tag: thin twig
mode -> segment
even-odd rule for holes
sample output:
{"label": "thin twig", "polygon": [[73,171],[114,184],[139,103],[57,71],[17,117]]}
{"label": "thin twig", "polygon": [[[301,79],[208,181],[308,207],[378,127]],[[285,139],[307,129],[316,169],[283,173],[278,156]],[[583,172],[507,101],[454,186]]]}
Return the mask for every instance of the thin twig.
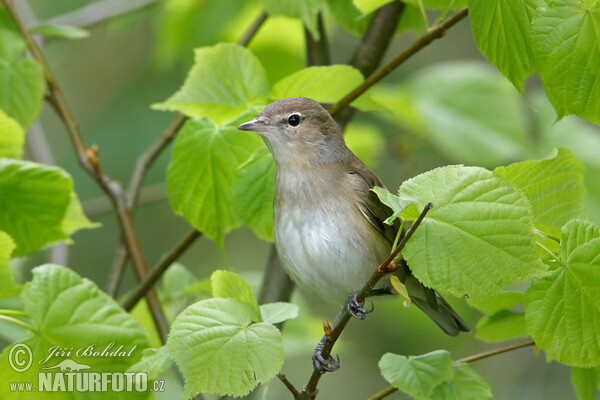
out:
{"label": "thin twig", "polygon": [[331,62],[330,58],[329,43],[327,39],[327,33],[325,29],[322,15],[320,12],[317,16],[317,26],[319,34],[319,39],[314,38],[311,32],[305,26],[304,30],[305,32],[306,54],[307,66],[314,66],[329,65]]}
{"label": "thin twig", "polygon": [[187,236],[169,252],[162,257],[157,264],[148,275],[138,286],[122,305],[124,309],[130,311],[145,294],[156,282],[174,261],[178,259],[189,247],[197,239],[203,235],[194,228]]}
{"label": "thin twig", "polygon": [[238,44],[245,47],[249,44],[256,34],[260,28],[266,20],[268,16],[266,12],[262,12],[253,23],[240,39],[238,42]]}
{"label": "thin twig", "polygon": [[[376,269],[368,281],[356,296],[356,300],[360,302],[364,301],[369,292],[375,287],[379,280],[389,273],[394,271],[396,267],[393,261],[403,249],[408,241],[412,236],[427,214],[433,207],[433,203],[428,203],[424,208],[417,220],[413,224],[410,229],[387,259]],[[321,354],[324,359],[328,359],[336,342],[350,320],[351,316],[347,309],[329,335],[325,337]],[[322,375],[320,372],[314,369],[309,381],[302,391],[304,398],[312,399],[316,396],[318,383]]]}
{"label": "thin twig", "polygon": [[[483,352],[460,359],[455,361],[458,363],[469,363],[477,361],[488,358],[493,356],[511,351],[518,349],[535,345],[534,339],[528,339],[523,341],[514,343],[500,348],[487,351]],[[384,398],[397,391],[398,389],[392,386],[389,386],[376,394],[370,397],[369,400],[380,400]]]}
{"label": "thin twig", "polygon": [[[48,100],[63,121],[76,152],[79,164],[90,174],[109,197],[117,212],[121,230],[127,244],[128,250],[132,257],[136,274],[139,280],[143,280],[148,273],[148,269],[131,216],[130,210],[127,205],[120,183],[112,180],[104,173],[98,158],[97,149],[87,147],[80,134],[78,125],[71,112],[52,72],[38,46],[20,18],[11,1],[7,0],[2,0],[20,30],[28,45],[29,50],[38,63],[42,66],[48,87]],[[155,291],[153,290],[147,293],[148,304],[160,337],[165,342],[169,328]]]}
{"label": "thin twig", "polygon": [[407,49],[371,75],[369,77],[332,107],[329,111],[332,116],[336,115],[370,88],[419,51],[436,39],[443,37],[446,31],[468,15],[468,9],[465,8],[455,14],[443,23],[433,28],[419,38]]}
{"label": "thin twig", "polygon": [[294,397],[295,399],[299,394],[299,392],[294,386],[287,378],[284,374],[277,374],[277,376],[288,389],[292,394]]}

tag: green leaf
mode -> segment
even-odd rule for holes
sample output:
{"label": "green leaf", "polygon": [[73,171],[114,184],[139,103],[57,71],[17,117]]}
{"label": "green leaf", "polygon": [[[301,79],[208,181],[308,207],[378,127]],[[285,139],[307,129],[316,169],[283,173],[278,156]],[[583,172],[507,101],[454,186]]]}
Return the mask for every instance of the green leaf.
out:
{"label": "green leaf", "polygon": [[390,353],[386,353],[379,362],[379,367],[384,378],[394,387],[408,394],[418,400],[423,399],[429,399],[435,387],[441,383],[451,379],[453,375],[450,353],[444,350],[438,350],[419,356],[411,356],[407,357]]}
{"label": "green leaf", "polygon": [[40,112],[45,91],[45,80],[41,66],[31,58],[20,58],[25,49],[26,45],[20,35],[12,31],[0,28],[0,82],[4,82],[0,87],[0,108],[9,116],[17,120],[24,129],[29,127]]}
{"label": "green leaf", "polygon": [[474,37],[478,47],[485,57],[498,68],[500,72],[508,78],[519,92],[523,94],[522,86],[526,79],[535,72],[533,56],[533,42],[531,36],[531,24],[528,0],[517,1],[509,0],[469,0],[469,16]]}
{"label": "green leaf", "polygon": [[265,71],[257,58],[247,49],[235,44],[222,44],[196,49],[195,54],[195,64],[191,69],[182,88],[164,102],[152,105],[153,109],[177,111],[191,117],[209,116],[213,120],[218,123],[231,119],[249,107],[265,103],[268,96],[268,83]]}
{"label": "green leaf", "polygon": [[100,227],[100,223],[90,221],[84,213],[79,199],[76,193],[72,190],[70,197],[70,199],[65,216],[62,222],[62,231],[69,236],[82,229],[94,229]]}
{"label": "green leaf", "polygon": [[236,209],[239,216],[242,222],[253,230],[257,236],[264,240],[273,242],[273,207],[275,176],[275,166],[272,155],[266,146],[261,146],[244,164],[240,165],[235,174],[232,186],[232,192]]}
{"label": "green leaf", "polygon": [[[361,73],[354,67],[347,65],[333,65],[329,66],[314,66],[303,69],[282,79],[273,85],[269,96],[274,99],[280,99],[292,97],[307,97],[321,103],[336,103],[357,86],[361,84],[364,79]],[[370,110],[376,107],[370,98],[367,92],[351,104],[355,107]]]}
{"label": "green leaf", "polygon": [[364,16],[356,7],[353,0],[327,0],[328,8],[327,6],[329,12],[338,24],[347,32],[354,36],[359,37],[363,36],[370,22],[370,17]]}
{"label": "green leaf", "polygon": [[40,34],[47,37],[55,37],[67,39],[82,39],[86,38],[90,36],[90,32],[84,29],[77,27],[71,26],[49,25],[40,25],[30,30],[30,33],[35,34]]}
{"label": "green leaf", "polygon": [[372,187],[370,190],[377,194],[380,201],[392,209],[393,214],[383,222],[389,225],[393,225],[395,220],[398,218],[404,219],[410,221],[414,221],[419,217],[420,213],[412,203],[412,201],[400,199],[398,196],[394,195],[385,189],[380,187]]}
{"label": "green leaf", "polygon": [[70,200],[72,189],[72,182],[70,176],[60,168],[23,161],[7,159],[0,159],[0,211],[0,229],[10,235],[17,245],[13,256],[18,257],[29,254],[48,243],[63,239],[67,237],[63,231],[63,222]]}
{"label": "green leaf", "polygon": [[475,336],[479,339],[488,342],[495,342],[518,338],[527,336],[527,332],[524,314],[521,312],[514,312],[506,310],[501,310],[491,315],[485,316],[477,323]]}
{"label": "green leaf", "polygon": [[272,303],[260,305],[260,311],[262,319],[265,322],[273,324],[279,323],[287,320],[296,318],[298,315],[299,307],[294,304],[283,302],[276,302]]}
{"label": "green leaf", "polygon": [[[494,173],[511,181],[518,189],[522,190],[530,201],[535,222],[541,224],[540,228],[550,235],[558,237],[562,226],[572,219],[585,218],[586,214],[584,206],[584,178],[585,168],[582,162],[569,151],[561,148],[552,159],[537,161],[526,161],[512,164],[506,167],[495,168]],[[546,225],[549,229],[544,229]]]}
{"label": "green leaf", "polygon": [[[407,85],[399,91],[406,90],[411,100],[410,110],[417,113],[419,120],[408,127],[425,138],[441,153],[453,160],[485,166],[495,166],[504,162],[525,158],[528,153],[529,138],[527,132],[527,124],[523,111],[522,100],[510,84],[500,75],[489,69],[473,62],[447,62],[423,69],[413,77]],[[401,114],[405,112],[404,108],[392,112]]]}
{"label": "green leaf", "polygon": [[509,309],[516,305],[524,302],[524,293],[516,291],[506,291],[490,297],[481,299],[467,299],[468,304],[476,308],[485,313],[492,314],[502,310]]}
{"label": "green leaf", "polygon": [[0,157],[13,158],[20,159],[22,156],[25,137],[25,133],[19,124],[12,118],[7,115],[0,109]]}
{"label": "green leaf", "polygon": [[4,232],[0,232],[0,281],[2,284],[0,287],[0,299],[11,298],[19,294],[21,290],[20,286],[15,283],[10,263],[11,255],[15,248],[15,245],[12,239]]}
{"label": "green leaf", "polygon": [[261,0],[261,3],[269,15],[276,16],[282,15],[292,18],[297,18],[301,20],[314,38],[318,40],[320,36],[317,23],[317,15],[322,10],[326,3],[326,0],[306,0],[302,1],[292,0]]}
{"label": "green leaf", "polygon": [[167,345],[164,345],[157,349],[150,348],[143,350],[141,360],[128,368],[127,372],[143,372],[147,373],[149,379],[157,379],[173,365],[174,361],[169,353]]}
{"label": "green leaf", "polygon": [[283,344],[279,330],[269,323],[251,323],[255,313],[251,306],[233,299],[215,298],[201,301],[189,307],[178,316],[172,326],[168,341],[169,352],[175,360],[185,379],[184,396],[192,397],[199,393],[216,393],[220,395],[242,396],[248,393],[258,384],[268,381],[278,373],[283,363]]}
{"label": "green leaf", "polygon": [[577,396],[578,400],[594,400],[598,391],[600,383],[600,368],[583,368],[573,367],[571,370],[571,382]]}
{"label": "green leaf", "polygon": [[472,299],[487,298],[500,292],[502,288],[514,282],[531,278],[543,274],[546,268],[537,256],[529,203],[523,193],[514,188],[509,182],[482,168],[457,166],[449,166],[435,169],[404,182],[399,190],[399,198],[413,203],[420,210],[429,202],[433,202],[434,206],[407,244],[403,253],[416,278],[428,287],[458,296],[469,295]]}
{"label": "green leaf", "polygon": [[451,379],[435,387],[430,399],[441,400],[477,400],[492,399],[492,393],[486,381],[469,366],[462,363],[453,363],[452,367],[453,375]]}
{"label": "green leaf", "polygon": [[249,305],[255,312],[254,320],[258,322],[260,313],[256,299],[250,287],[242,277],[232,272],[224,270],[216,270],[211,276],[211,284],[214,298],[230,298]]}
{"label": "green leaf", "polygon": [[[236,214],[232,190],[233,180],[238,166],[245,162],[256,149],[264,145],[259,136],[253,133],[237,131],[236,127],[240,123],[252,118],[248,112],[235,120],[219,126],[206,117],[188,121],[179,133],[175,142],[167,173],[167,192],[170,205],[176,214],[184,216],[189,223],[222,246],[224,234],[241,224]],[[251,110],[252,117],[256,111]]]}
{"label": "green leaf", "polygon": [[596,73],[600,68],[600,32],[597,28],[600,24],[600,2],[590,2],[579,0],[557,0],[548,2],[544,6],[537,9],[533,24],[534,53],[536,67],[546,92],[558,115],[559,119],[569,114],[574,114],[600,125],[600,82]]}
{"label": "green leaf", "polygon": [[359,11],[364,14],[368,14],[374,11],[387,3],[391,2],[391,0],[353,0],[354,4]]}
{"label": "green leaf", "polygon": [[467,4],[467,0],[405,0],[406,4],[419,5],[419,1],[421,1],[423,5],[426,9],[444,9],[448,8],[453,9],[464,8]]}
{"label": "green leaf", "polygon": [[534,280],[531,286],[526,293],[525,314],[528,331],[538,347],[544,350],[549,357],[569,366],[584,367],[593,367],[600,364],[600,344],[597,339],[600,335],[600,227],[589,222],[574,219],[562,228],[560,247],[560,261],[562,266],[544,277]]}

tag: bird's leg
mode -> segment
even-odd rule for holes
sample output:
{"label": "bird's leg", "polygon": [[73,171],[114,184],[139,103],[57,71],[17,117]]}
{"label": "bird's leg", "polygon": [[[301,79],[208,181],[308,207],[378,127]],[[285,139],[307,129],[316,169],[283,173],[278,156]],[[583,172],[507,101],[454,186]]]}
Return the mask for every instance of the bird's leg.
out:
{"label": "bird's leg", "polygon": [[326,359],[322,356],[322,351],[328,336],[323,336],[323,337],[317,346],[314,353],[312,357],[314,369],[321,374],[328,372],[333,372],[340,368],[339,359],[335,360],[331,355]]}
{"label": "bird's leg", "polygon": [[358,301],[357,296],[359,292],[355,292],[350,294],[347,300],[347,310],[350,315],[357,319],[364,320],[366,315],[374,310],[374,306],[375,305],[371,304],[371,309],[364,308],[365,301]]}

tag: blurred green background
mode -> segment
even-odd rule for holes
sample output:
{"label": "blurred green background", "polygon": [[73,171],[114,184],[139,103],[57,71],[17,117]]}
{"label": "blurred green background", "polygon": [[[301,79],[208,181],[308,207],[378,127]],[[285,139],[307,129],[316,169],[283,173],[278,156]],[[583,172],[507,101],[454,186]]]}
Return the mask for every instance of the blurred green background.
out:
{"label": "blurred green background", "polygon": [[[79,123],[85,142],[99,145],[100,158],[108,176],[127,184],[137,157],[157,139],[175,115],[150,109],[150,104],[164,100],[179,88],[193,60],[193,48],[225,41],[236,41],[261,11],[258,1],[230,0],[168,0],[155,2],[132,12],[89,26],[90,37],[78,40],[45,38],[42,49]],[[463,21],[388,77],[380,86],[401,84],[406,89],[433,65],[442,71],[457,69],[455,61],[481,72],[483,81],[489,80],[510,87],[508,96],[519,111],[512,117],[525,127],[523,150],[497,160],[475,150],[455,151],[445,149],[438,135],[447,135],[443,128],[430,133],[411,117],[411,109],[402,109],[396,114],[358,113],[347,129],[350,144],[393,192],[406,179],[437,166],[458,163],[492,167],[514,161],[547,156],[555,145],[568,147],[587,164],[590,218],[600,223],[600,156],[600,129],[571,116],[553,126],[555,118],[535,77],[527,82],[524,99],[483,58],[475,45],[468,21]],[[376,300],[376,310],[364,323],[352,322],[335,352],[341,357],[341,371],[325,376],[319,387],[320,399],[364,399],[389,385],[379,374],[377,362],[384,353],[419,354],[441,348],[449,349],[455,359],[498,346],[478,341],[471,336],[447,337],[413,306],[405,310],[399,300]],[[115,249],[120,240],[118,226],[107,200],[94,181],[79,168],[62,123],[50,108],[45,105],[40,120],[28,137],[46,137],[53,160],[73,175],[77,192],[90,219],[103,224],[101,229],[79,231],[68,250],[43,250],[20,262],[20,279],[28,280],[31,268],[51,260],[68,260],[68,266],[105,289]],[[575,399],[569,380],[570,369],[557,363],[546,363],[545,357],[529,348],[477,362],[472,366],[489,382],[495,399]],[[150,266],[191,229],[182,218],[174,216],[167,203],[164,182],[170,149],[166,150],[149,171],[134,219]],[[227,235],[223,255],[214,243],[202,237],[179,261],[199,279],[207,278],[215,268],[229,268],[240,273],[258,287],[270,246],[244,227]],[[272,82],[305,66],[303,29],[299,22],[279,17],[268,19],[249,47],[262,61]],[[294,301],[307,305],[300,320],[289,323],[284,330],[287,354],[283,371],[296,386],[303,386],[312,371],[310,356],[321,335],[320,321],[324,318],[332,320],[339,308],[295,293]],[[82,0],[15,2],[30,26],[49,20],[69,23],[73,12],[93,2]],[[347,63],[358,41],[327,16],[326,21],[333,63]],[[403,50],[417,35],[412,31],[396,37],[387,53],[386,60]],[[480,315],[456,298],[453,303],[472,327]],[[269,384],[267,399],[282,399],[290,396],[276,379]],[[504,118],[500,108],[466,110],[492,120]],[[129,268],[119,292],[123,295],[134,286],[135,278]],[[177,380],[168,380],[166,399],[179,390]],[[446,79],[440,73],[440,91],[446,83],[453,89],[450,73]],[[482,138],[492,148],[502,145],[492,136]],[[464,106],[459,93],[447,105]],[[107,4],[145,3],[144,1],[98,1]],[[27,158],[41,157],[29,144]],[[396,392],[390,399],[407,397]],[[108,12],[99,7],[94,13]]]}

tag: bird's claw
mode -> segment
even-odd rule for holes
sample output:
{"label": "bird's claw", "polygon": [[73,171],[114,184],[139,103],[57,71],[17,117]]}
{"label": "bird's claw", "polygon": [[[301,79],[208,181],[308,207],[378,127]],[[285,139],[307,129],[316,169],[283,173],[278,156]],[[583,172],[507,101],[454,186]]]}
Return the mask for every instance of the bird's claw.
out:
{"label": "bird's claw", "polygon": [[350,294],[347,300],[348,312],[351,316],[360,320],[364,320],[366,315],[374,310],[374,306],[371,302],[371,309],[364,308],[365,303],[363,299],[363,301],[358,301],[357,296],[358,292]]}
{"label": "bird's claw", "polygon": [[322,351],[324,344],[324,340],[321,340],[319,344],[318,344],[312,357],[314,369],[322,375],[327,372],[334,372],[340,368],[339,357],[335,360],[330,354],[326,360],[322,355]]}

